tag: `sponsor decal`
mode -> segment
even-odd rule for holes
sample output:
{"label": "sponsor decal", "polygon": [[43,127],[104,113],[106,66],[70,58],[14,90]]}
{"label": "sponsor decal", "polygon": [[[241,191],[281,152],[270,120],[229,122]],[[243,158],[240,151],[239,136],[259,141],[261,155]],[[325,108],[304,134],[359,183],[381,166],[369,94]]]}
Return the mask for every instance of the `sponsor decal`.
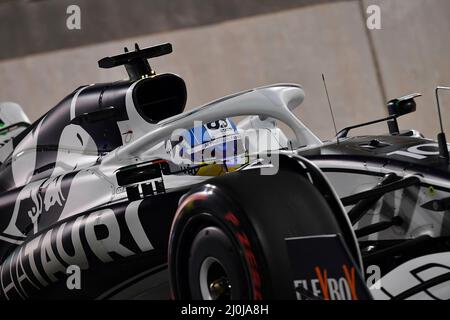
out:
{"label": "sponsor decal", "polygon": [[314,268],[317,277],[309,279],[295,280],[294,284],[297,290],[300,286],[301,288],[297,292],[297,298],[302,299],[302,292],[311,292],[314,296],[321,297],[325,300],[358,300],[358,296],[356,292],[356,272],[355,267],[349,267],[347,264],[342,266],[343,275],[338,278],[330,278],[327,269],[322,269],[319,265]]}
{"label": "sponsor decal", "polygon": [[394,269],[385,275],[376,283],[370,287],[371,292],[375,299],[384,300],[390,299],[409,300],[448,300],[450,297],[450,253],[446,252],[442,252],[429,255],[422,256],[408,261]]}
{"label": "sponsor decal", "polygon": [[44,215],[47,215],[46,219],[57,220],[64,207],[73,177],[73,173],[59,176],[46,179],[42,182],[37,182],[31,183],[22,188],[20,192],[18,193],[10,219],[5,229],[0,232],[2,239],[16,240],[25,238],[28,231],[29,225],[34,235],[39,231],[38,223],[44,218]]}
{"label": "sponsor decal", "polygon": [[431,156],[438,156],[439,154],[439,147],[437,143],[428,143],[426,144],[416,145],[408,148],[405,152],[405,150],[399,150],[388,153],[387,156],[391,156],[394,155],[411,158],[418,160],[422,160],[426,159]]}
{"label": "sponsor decal", "polygon": [[[28,298],[30,292],[41,289],[59,280],[67,278],[68,270],[75,274],[69,266],[77,266],[82,270],[87,270],[93,264],[98,263],[99,259],[103,263],[111,262],[118,259],[153,250],[153,246],[147,236],[139,219],[138,210],[141,201],[129,203],[125,211],[125,219],[120,223],[116,213],[111,209],[106,209],[94,212],[86,216],[81,216],[73,221],[63,223],[39,235],[15,250],[3,263],[0,270],[0,276],[1,292],[6,299]],[[77,288],[77,282],[71,279],[72,287]],[[130,239],[124,239],[125,235],[131,235]]]}
{"label": "sponsor decal", "polygon": [[352,300],[361,300],[370,299],[371,296],[354,262],[342,241],[339,235],[326,235],[319,236],[292,238],[286,239],[287,247],[292,269],[293,284],[296,290],[297,299]]}

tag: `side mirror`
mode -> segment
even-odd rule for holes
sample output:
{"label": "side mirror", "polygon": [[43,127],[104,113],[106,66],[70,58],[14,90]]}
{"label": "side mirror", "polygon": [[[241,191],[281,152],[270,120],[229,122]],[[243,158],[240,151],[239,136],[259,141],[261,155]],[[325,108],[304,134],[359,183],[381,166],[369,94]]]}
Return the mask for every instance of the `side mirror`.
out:
{"label": "side mirror", "polygon": [[414,99],[422,95],[419,93],[415,93],[408,95],[388,101],[387,106],[389,115],[395,117],[388,121],[388,128],[391,135],[395,135],[399,134],[399,129],[397,121],[397,117],[416,111],[416,103]]}
{"label": "side mirror", "polygon": [[417,93],[413,93],[415,94],[412,94],[395,99],[389,101],[387,105],[389,115],[393,115],[400,116],[416,111],[416,103],[414,99],[421,96],[421,94]]}
{"label": "side mirror", "polygon": [[71,122],[71,124],[80,125],[84,123],[94,123],[103,121],[108,120],[120,120],[120,110],[115,107],[112,106],[107,108],[96,111],[89,113],[85,113],[78,116],[74,118]]}

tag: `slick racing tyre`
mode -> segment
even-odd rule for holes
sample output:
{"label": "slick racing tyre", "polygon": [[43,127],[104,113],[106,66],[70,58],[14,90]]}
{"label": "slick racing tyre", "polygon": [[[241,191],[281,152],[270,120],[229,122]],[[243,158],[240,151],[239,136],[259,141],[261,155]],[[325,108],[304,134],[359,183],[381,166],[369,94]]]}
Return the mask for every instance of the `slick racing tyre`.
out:
{"label": "slick racing tyre", "polygon": [[197,187],[184,197],[178,209],[172,226],[169,244],[169,268],[172,294],[174,299],[215,300],[242,299],[295,299],[296,297],[285,240],[291,237],[338,234],[343,232],[325,199],[312,183],[302,175],[294,171],[281,170],[275,175],[260,175],[260,170],[245,170],[210,179],[207,184]]}

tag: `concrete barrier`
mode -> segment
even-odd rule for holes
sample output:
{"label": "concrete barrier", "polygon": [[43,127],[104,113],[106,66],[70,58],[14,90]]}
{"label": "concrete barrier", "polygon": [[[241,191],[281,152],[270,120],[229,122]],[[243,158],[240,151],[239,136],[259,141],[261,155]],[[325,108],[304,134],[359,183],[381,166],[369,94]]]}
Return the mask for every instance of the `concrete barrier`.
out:
{"label": "concrete barrier", "polygon": [[[332,138],[334,131],[320,74],[325,73],[338,128],[386,115],[383,94],[391,98],[414,91],[422,91],[425,95],[418,105],[418,113],[406,116],[404,120],[400,120],[402,126],[416,127],[429,136],[434,136],[437,128],[437,119],[434,115],[435,106],[432,97],[433,85],[450,83],[449,58],[450,44],[445,37],[450,25],[450,2],[446,0],[431,0],[426,2],[419,0],[397,1],[380,0],[376,1],[343,1],[304,6],[197,27],[179,29],[85,46],[42,53],[0,61],[0,100],[20,102],[32,120],[36,119],[79,85],[114,80],[126,77],[124,69],[102,70],[97,67],[97,59],[120,52],[124,46],[131,46],[136,42],[144,46],[168,41],[174,45],[174,53],[154,60],[152,64],[157,72],[174,72],[185,78],[188,88],[188,109],[233,92],[277,82],[295,82],[304,86],[307,98],[296,114],[323,139]],[[370,3],[378,3],[382,10],[382,30],[367,31],[364,10]],[[383,124],[360,132],[372,132],[387,131]],[[6,44],[1,42],[3,51]]]}

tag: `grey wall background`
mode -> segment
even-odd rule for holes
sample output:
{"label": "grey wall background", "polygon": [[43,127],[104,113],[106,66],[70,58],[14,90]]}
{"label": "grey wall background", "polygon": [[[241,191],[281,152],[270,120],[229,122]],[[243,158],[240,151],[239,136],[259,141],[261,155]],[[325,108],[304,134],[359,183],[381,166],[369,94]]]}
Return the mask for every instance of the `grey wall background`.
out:
{"label": "grey wall background", "polygon": [[[32,119],[36,119],[79,85],[123,78],[127,75],[122,69],[102,70],[97,67],[97,59],[120,52],[124,46],[132,46],[135,41],[145,46],[167,41],[174,45],[174,54],[153,60],[153,66],[159,72],[173,72],[183,76],[188,86],[188,109],[230,93],[276,82],[294,82],[304,85],[307,99],[296,112],[299,117],[324,139],[332,137],[334,132],[320,75],[325,72],[338,127],[342,127],[386,115],[385,100],[416,91],[423,93],[415,114],[405,116],[400,122],[402,127],[415,127],[431,138],[436,134],[437,122],[433,89],[437,84],[450,85],[450,0],[367,0],[361,1],[251,0],[149,0],[86,0],[82,1],[58,0],[0,0],[0,100],[19,102]],[[75,3],[81,7],[81,30],[67,30],[66,25],[66,7]],[[381,30],[367,30],[366,25],[366,7],[374,3],[381,7]],[[446,128],[450,131],[450,97],[443,99]],[[374,126],[369,132],[380,130]]]}

